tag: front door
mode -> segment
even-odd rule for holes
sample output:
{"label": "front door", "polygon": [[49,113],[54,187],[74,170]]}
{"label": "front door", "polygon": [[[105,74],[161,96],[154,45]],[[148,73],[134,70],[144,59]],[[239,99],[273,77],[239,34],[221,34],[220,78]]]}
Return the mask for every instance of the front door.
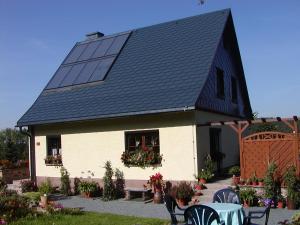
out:
{"label": "front door", "polygon": [[210,136],[210,154],[211,156],[213,161],[216,162],[217,168],[217,172],[220,173],[221,171],[221,167],[223,155],[221,152],[221,129],[215,128],[210,128],[209,132]]}

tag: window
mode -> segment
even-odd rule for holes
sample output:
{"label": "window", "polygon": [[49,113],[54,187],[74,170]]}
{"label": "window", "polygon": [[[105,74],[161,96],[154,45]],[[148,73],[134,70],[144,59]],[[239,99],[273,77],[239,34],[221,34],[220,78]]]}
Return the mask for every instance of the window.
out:
{"label": "window", "polygon": [[161,163],[162,156],[160,155],[159,134],[159,130],[149,130],[145,131],[141,131],[125,132],[125,151],[122,156],[122,160],[125,165],[129,166],[139,166],[143,167],[147,166]]}
{"label": "window", "polygon": [[217,69],[217,74],[216,72],[217,78],[217,95],[219,98],[223,98],[225,97],[224,84],[224,74],[223,70],[222,70],[218,68]]}
{"label": "window", "polygon": [[58,165],[62,164],[61,149],[61,136],[47,136],[47,155],[45,159],[45,163],[48,164],[53,165],[51,164]]}
{"label": "window", "polygon": [[237,82],[236,78],[232,77],[231,80],[231,94],[232,102],[236,103],[237,101]]}

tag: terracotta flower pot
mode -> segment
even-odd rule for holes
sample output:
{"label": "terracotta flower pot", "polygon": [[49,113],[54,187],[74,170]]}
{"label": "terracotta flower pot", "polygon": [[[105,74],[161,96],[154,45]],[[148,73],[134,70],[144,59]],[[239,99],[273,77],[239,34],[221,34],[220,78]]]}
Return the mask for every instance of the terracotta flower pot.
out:
{"label": "terracotta flower pot", "polygon": [[283,202],[282,201],[278,201],[277,206],[277,208],[283,208]]}
{"label": "terracotta flower pot", "polygon": [[207,181],[205,180],[207,179],[201,178],[199,180],[200,183],[205,184],[206,184]]}
{"label": "terracotta flower pot", "polygon": [[177,201],[179,206],[182,207],[187,206],[188,205],[188,201],[185,199],[178,199]]}
{"label": "terracotta flower pot", "polygon": [[248,201],[244,201],[243,204],[244,209],[245,208],[249,208],[250,207],[250,203]]}
{"label": "terracotta flower pot", "polygon": [[161,191],[156,190],[156,192],[154,194],[153,202],[156,204],[160,204],[162,201],[162,196]]}
{"label": "terracotta flower pot", "polygon": [[48,204],[48,196],[44,195],[40,196],[41,203],[40,201],[42,207],[46,208]]}

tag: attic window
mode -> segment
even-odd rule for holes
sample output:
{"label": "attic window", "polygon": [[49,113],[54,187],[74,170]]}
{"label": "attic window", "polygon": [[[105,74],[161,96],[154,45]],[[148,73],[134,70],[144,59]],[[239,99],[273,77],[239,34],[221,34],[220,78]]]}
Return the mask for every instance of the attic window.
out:
{"label": "attic window", "polygon": [[224,83],[224,71],[222,69],[218,68],[216,68],[216,72],[217,84],[217,97],[224,99],[225,98]]}
{"label": "attic window", "polygon": [[231,98],[232,102],[236,103],[237,101],[237,82],[236,78],[232,77],[231,80]]}

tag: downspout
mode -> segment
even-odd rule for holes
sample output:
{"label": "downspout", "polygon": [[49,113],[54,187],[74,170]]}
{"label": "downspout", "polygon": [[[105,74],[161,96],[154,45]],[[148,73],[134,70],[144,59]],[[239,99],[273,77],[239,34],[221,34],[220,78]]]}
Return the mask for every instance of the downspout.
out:
{"label": "downspout", "polygon": [[35,148],[34,135],[34,131],[33,127],[28,127],[28,129],[30,132],[23,130],[23,128],[21,125],[19,128],[20,133],[24,134],[24,135],[28,136],[29,142],[29,167],[30,177],[32,181],[36,183],[36,179],[35,162]]}

